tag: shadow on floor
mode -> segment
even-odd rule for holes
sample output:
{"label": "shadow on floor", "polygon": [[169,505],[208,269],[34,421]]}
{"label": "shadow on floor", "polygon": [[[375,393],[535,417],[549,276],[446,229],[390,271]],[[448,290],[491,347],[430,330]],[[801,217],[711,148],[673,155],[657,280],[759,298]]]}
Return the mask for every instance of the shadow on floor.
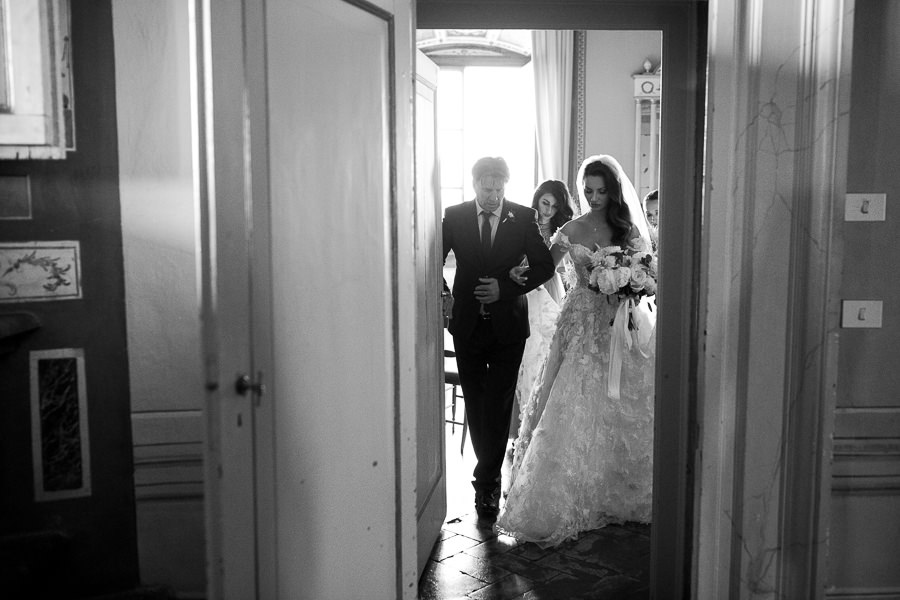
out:
{"label": "shadow on floor", "polygon": [[[439,538],[419,582],[419,600],[475,599],[482,600],[565,600],[588,599],[596,600],[649,599],[650,526],[637,524],[607,527],[582,534],[579,538],[549,549],[542,549],[534,543],[521,543],[509,536],[497,532],[496,527],[485,527],[479,523],[473,507],[474,493],[469,483],[474,462],[471,446],[466,440],[464,453],[460,456],[461,430],[448,424],[446,435],[448,513]],[[509,453],[503,474],[506,480],[510,459]]]}

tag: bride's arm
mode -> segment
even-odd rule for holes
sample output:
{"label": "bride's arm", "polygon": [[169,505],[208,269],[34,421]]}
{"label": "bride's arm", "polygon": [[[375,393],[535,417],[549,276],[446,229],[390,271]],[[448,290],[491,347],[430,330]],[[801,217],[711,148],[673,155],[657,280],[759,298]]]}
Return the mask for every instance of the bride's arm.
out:
{"label": "bride's arm", "polygon": [[554,262],[554,266],[559,266],[562,260],[569,251],[571,246],[567,244],[564,245],[558,242],[552,245],[550,249],[551,255]]}
{"label": "bride's arm", "polygon": [[551,255],[554,263],[554,267],[558,267],[563,259],[570,250],[572,246],[569,237],[573,230],[577,228],[573,219],[566,223],[552,236],[551,240],[552,244],[550,248]]}

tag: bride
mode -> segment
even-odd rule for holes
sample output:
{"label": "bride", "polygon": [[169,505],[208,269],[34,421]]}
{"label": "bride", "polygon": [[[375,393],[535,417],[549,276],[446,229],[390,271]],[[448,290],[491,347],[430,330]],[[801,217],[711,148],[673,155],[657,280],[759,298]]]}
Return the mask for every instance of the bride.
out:
{"label": "bride", "polygon": [[[599,292],[591,275],[595,251],[611,246],[650,249],[649,228],[635,190],[617,161],[609,155],[591,156],[582,163],[577,179],[583,214],[562,227],[554,236],[551,252],[557,265],[567,253],[572,263],[568,273],[571,286],[561,310],[550,348],[532,393],[521,408],[521,420],[505,506],[497,524],[501,530],[522,540],[550,546],[575,537],[581,532],[627,521],[650,523],[652,499],[652,475],[655,314],[648,310],[649,302],[633,303],[630,299]],[[637,330],[629,329],[629,311]]]}

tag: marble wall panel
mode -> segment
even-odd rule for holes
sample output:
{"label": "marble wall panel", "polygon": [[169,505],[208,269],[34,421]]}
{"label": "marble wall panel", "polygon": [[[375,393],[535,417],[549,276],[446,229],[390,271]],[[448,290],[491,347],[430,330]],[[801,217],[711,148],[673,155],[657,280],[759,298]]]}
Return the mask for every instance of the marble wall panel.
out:
{"label": "marble wall panel", "polygon": [[36,502],[91,495],[91,488],[84,353],[82,349],[34,350],[30,354],[32,453],[35,495]]}

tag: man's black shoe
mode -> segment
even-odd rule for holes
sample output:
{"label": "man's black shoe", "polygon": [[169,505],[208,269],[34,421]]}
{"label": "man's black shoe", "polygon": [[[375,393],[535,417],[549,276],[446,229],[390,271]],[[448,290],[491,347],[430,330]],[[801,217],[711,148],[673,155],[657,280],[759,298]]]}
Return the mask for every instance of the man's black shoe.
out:
{"label": "man's black shoe", "polygon": [[475,506],[478,517],[480,520],[492,522],[496,521],[499,511],[499,496],[500,498],[499,488],[493,490],[476,492],[475,499]]}

